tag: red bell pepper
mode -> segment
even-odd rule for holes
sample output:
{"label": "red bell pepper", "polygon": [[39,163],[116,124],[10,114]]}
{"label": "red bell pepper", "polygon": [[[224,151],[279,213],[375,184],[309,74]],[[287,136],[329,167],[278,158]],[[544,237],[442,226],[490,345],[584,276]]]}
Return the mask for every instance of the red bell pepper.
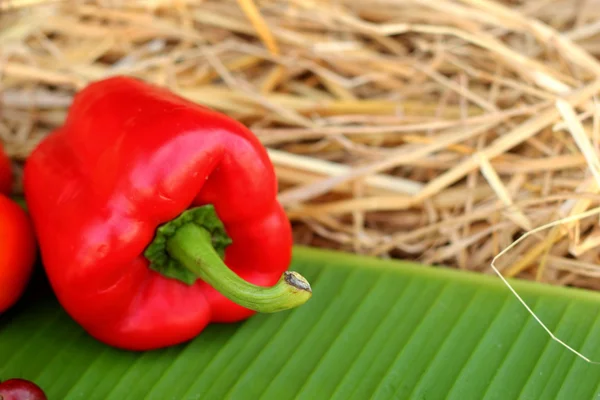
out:
{"label": "red bell pepper", "polygon": [[45,270],[56,295],[64,308],[90,335],[112,346],[133,350],[155,349],[187,341],[200,333],[209,322],[234,322],[248,318],[256,312],[273,312],[299,306],[311,297],[310,285],[298,273],[287,271],[291,257],[292,239],[290,223],[276,198],[277,184],[275,173],[265,150],[255,136],[241,124],[221,114],[188,101],[162,88],[128,77],[114,77],[90,84],[76,95],[64,125],[43,140],[26,162],[24,179],[26,199],[35,225]]}
{"label": "red bell pepper", "polygon": [[10,161],[4,150],[2,143],[0,143],[0,194],[4,194],[8,195],[12,190],[13,180],[12,169]]}

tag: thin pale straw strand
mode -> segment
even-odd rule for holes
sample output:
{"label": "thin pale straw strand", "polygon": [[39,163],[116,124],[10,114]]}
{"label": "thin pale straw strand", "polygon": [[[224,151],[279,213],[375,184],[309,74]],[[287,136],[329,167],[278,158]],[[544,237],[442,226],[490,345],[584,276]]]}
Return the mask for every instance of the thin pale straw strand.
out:
{"label": "thin pale straw strand", "polygon": [[510,211],[506,216],[525,230],[529,230],[532,229],[531,221],[518,209],[514,209],[514,204],[510,195],[498,175],[489,161],[483,154],[479,153],[478,154],[480,165],[480,169],[483,175],[486,179],[499,198],[507,207]]}
{"label": "thin pale straw strand", "polygon": [[279,55],[279,49],[276,41],[269,29],[267,24],[258,10],[253,0],[237,0],[239,5],[253,25],[256,30],[258,35],[270,52],[274,55]]}
{"label": "thin pale straw strand", "polygon": [[[586,159],[588,166],[595,180],[598,187],[600,187],[600,163],[595,150],[586,133],[577,115],[572,107],[567,103],[560,99],[556,101],[556,106],[560,112],[566,124],[566,128],[570,133],[579,149]],[[582,244],[577,240],[569,246],[572,253],[576,255],[580,254],[590,248],[595,246],[599,239],[588,237]]]}
{"label": "thin pale straw strand", "polygon": [[[275,56],[279,56],[280,52],[277,42],[267,24],[257,8],[253,0],[237,0],[239,5],[253,25],[258,35],[271,54]],[[272,69],[262,84],[261,91],[263,93],[267,93],[275,87],[284,75],[285,71],[283,65],[275,65]]]}
{"label": "thin pale straw strand", "polygon": [[[303,156],[272,149],[268,149],[268,153],[273,163],[277,165],[281,165],[298,168],[302,170],[317,173],[321,175],[336,176],[345,174],[350,172],[352,168],[344,164],[340,164],[311,157]],[[417,193],[421,190],[423,185],[419,182],[413,181],[399,177],[377,174],[364,177],[364,183],[369,186],[405,194],[413,195]]]}
{"label": "thin pale straw strand", "polygon": [[33,7],[39,5],[49,4],[53,3],[57,3],[62,0],[10,0],[6,2],[0,0],[0,11],[13,11],[22,8]]}
{"label": "thin pale straw strand", "polygon": [[556,101],[556,106],[564,119],[566,124],[566,128],[568,129],[586,160],[590,170],[599,186],[600,186],[600,162],[592,145],[587,135],[572,106],[568,103],[561,99]]}
{"label": "thin pale straw strand", "polygon": [[568,345],[554,334],[541,320],[532,310],[500,272],[495,265],[496,261],[523,240],[531,235],[566,222],[571,222],[595,215],[600,214],[600,207],[598,207],[587,211],[546,224],[524,234],[494,257],[490,265],[493,270],[496,274],[531,315],[550,336],[553,340],[561,345],[588,363],[600,365],[599,361],[593,361]]}

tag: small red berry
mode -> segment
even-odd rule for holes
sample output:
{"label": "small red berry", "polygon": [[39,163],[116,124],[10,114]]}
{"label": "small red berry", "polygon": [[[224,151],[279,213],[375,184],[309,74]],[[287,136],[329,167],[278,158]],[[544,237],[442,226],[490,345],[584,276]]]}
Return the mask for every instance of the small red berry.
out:
{"label": "small red berry", "polygon": [[40,387],[28,380],[15,378],[0,382],[0,400],[47,400],[46,396]]}

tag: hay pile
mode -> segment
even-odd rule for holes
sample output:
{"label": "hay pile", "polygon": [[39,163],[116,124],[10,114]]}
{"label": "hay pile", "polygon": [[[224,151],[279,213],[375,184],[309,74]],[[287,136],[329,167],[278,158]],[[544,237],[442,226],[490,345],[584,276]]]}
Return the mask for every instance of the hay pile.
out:
{"label": "hay pile", "polygon": [[[117,74],[133,75],[163,85],[184,96],[226,113],[252,128],[269,150],[280,180],[280,198],[293,222],[297,243],[381,256],[411,259],[489,273],[490,259],[530,229],[596,207],[600,202],[600,103],[600,0],[537,0],[496,2],[488,0],[282,0],[26,1],[2,1],[0,23],[0,137],[19,166],[42,137],[62,122],[74,92],[90,81]],[[600,230],[597,216],[565,224],[526,238],[497,263],[504,275],[598,289]]]}

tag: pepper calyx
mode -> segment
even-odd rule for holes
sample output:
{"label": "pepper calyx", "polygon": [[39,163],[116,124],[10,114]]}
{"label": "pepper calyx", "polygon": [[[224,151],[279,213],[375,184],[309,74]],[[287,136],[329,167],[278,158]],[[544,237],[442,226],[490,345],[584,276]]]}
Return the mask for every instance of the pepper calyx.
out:
{"label": "pepper calyx", "polygon": [[212,246],[221,259],[224,259],[225,249],[233,242],[227,234],[224,226],[217,214],[213,205],[210,204],[189,209],[180,214],[178,217],[162,225],[157,229],[155,237],[151,244],[145,250],[144,255],[150,262],[149,268],[169,278],[178,280],[188,285],[193,285],[199,277],[191,271],[177,259],[171,256],[167,248],[167,241],[174,236],[179,229],[183,226],[191,223],[203,228],[210,234]]}

